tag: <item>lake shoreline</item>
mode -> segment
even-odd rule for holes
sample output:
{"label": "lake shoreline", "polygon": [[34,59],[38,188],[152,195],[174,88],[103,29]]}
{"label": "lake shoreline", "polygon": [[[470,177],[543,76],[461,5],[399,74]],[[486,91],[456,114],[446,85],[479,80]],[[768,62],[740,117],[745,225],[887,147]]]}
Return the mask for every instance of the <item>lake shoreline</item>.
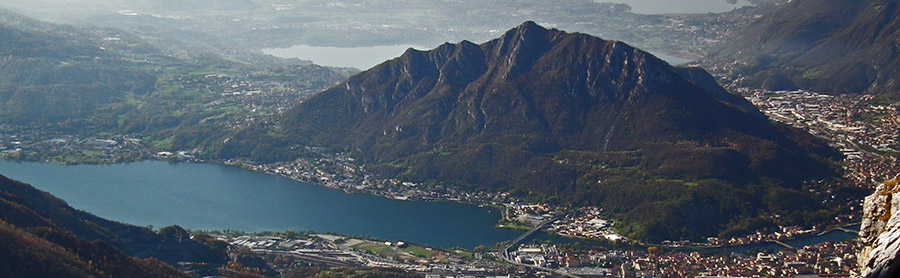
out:
{"label": "lake shoreline", "polygon": [[[25,182],[65,200],[74,207],[111,220],[138,226],[165,226],[176,225],[195,230],[238,230],[247,232],[270,231],[305,230],[356,236],[367,236],[421,243],[443,248],[461,247],[469,249],[479,245],[492,245],[515,237],[519,232],[494,228],[501,214],[494,209],[456,202],[436,201],[410,201],[385,198],[368,194],[350,194],[317,184],[300,182],[278,175],[249,171],[236,167],[212,163],[171,163],[156,160],[104,165],[59,165],[31,162],[18,163],[4,160],[0,164],[4,175]],[[442,229],[437,227],[455,227],[452,229]]]}
{"label": "lake shoreline", "polygon": [[[80,164],[49,164],[53,165],[69,166],[84,165],[109,165],[139,163],[148,161],[155,162],[165,162],[169,164],[182,164],[213,165],[236,168],[245,171],[262,174],[274,177],[284,178],[296,182],[308,184],[314,186],[338,191],[342,194],[351,195],[370,196],[382,199],[414,203],[418,202],[429,203],[443,203],[492,208],[501,210],[501,215],[498,221],[492,223],[491,228],[514,231],[522,230],[503,226],[502,210],[504,202],[495,202],[475,201],[459,198],[421,198],[374,190],[354,190],[343,187],[336,183],[330,183],[315,179],[300,178],[284,173],[280,173],[273,168],[263,164],[259,164],[242,161],[226,161],[193,159],[187,160],[168,160],[156,158],[113,163]],[[649,243],[637,241],[638,246],[653,246],[676,249],[683,248],[708,250],[724,248],[745,248],[753,246],[764,246],[772,243],[772,241],[764,241],[735,245],[701,245],[688,247]],[[837,228],[814,232],[780,240],[784,242],[813,238],[835,231]],[[599,243],[609,243],[604,240],[585,237],[581,237],[564,234],[546,230],[546,234],[564,238],[593,241]],[[48,164],[42,162],[3,160],[16,163],[31,163]],[[241,230],[247,232],[254,232],[254,230]],[[353,234],[348,234],[352,236],[360,236]],[[322,174],[319,178],[326,176]],[[323,231],[333,233],[333,231]]]}

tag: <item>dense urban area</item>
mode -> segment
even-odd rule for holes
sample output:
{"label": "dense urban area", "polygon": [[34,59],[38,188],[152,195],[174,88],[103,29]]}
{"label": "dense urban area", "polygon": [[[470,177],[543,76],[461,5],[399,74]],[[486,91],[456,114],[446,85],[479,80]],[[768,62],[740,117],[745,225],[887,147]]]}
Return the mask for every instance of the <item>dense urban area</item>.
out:
{"label": "dense urban area", "polygon": [[572,277],[790,277],[794,276],[817,277],[822,274],[831,277],[845,277],[853,270],[856,263],[854,243],[847,241],[835,241],[773,251],[757,250],[741,253],[724,250],[667,250],[663,248],[623,245],[612,248],[600,247],[585,247],[574,244],[555,245],[550,243],[530,242],[518,245],[505,256],[492,248],[477,247],[473,250],[452,249],[446,250],[402,242],[321,234],[276,233],[265,235],[252,235],[225,232],[212,235],[231,244],[233,257],[252,254],[260,256],[268,262],[254,269],[262,274],[284,273],[298,266],[310,264],[319,264],[336,267],[370,267],[400,269],[433,277],[510,277],[544,275],[560,275]]}

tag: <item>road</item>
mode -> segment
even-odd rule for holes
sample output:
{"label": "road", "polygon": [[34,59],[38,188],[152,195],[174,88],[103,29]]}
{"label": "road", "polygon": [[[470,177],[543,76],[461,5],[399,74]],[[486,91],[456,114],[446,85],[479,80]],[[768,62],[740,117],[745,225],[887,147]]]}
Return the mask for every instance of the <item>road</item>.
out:
{"label": "road", "polygon": [[498,252],[501,258],[507,262],[511,264],[553,273],[564,276],[568,277],[577,278],[581,277],[574,275],[559,270],[553,269],[532,265],[518,263],[509,256],[509,249],[518,244],[523,240],[534,233],[541,229],[545,226],[561,218],[561,215],[558,215],[540,223],[528,231],[524,233],[515,239],[505,246]]}
{"label": "road", "polygon": [[500,251],[500,255],[505,259],[510,260],[509,256],[508,251],[511,247],[518,244],[523,240],[535,232],[541,229],[548,224],[559,219],[561,216],[555,216],[548,220],[542,222],[537,225],[528,231],[524,233],[515,239],[505,246]]}

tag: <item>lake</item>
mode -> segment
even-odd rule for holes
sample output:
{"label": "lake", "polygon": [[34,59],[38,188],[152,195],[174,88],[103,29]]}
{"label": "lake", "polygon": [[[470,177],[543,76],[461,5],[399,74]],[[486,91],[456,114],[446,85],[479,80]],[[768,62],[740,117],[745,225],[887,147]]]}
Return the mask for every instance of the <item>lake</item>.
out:
{"label": "lake", "polygon": [[176,224],[189,229],[262,231],[309,230],[349,235],[370,236],[392,240],[400,240],[446,248],[454,247],[473,248],[478,245],[490,246],[517,237],[522,231],[493,228],[500,217],[500,211],[476,206],[447,202],[403,201],[363,194],[347,194],[342,191],[230,166],[209,164],[150,161],[108,165],[78,165],[70,166],[36,163],[19,163],[0,160],[0,174],[25,182],[65,200],[71,206],[108,219],[141,226],[152,225],[157,228]]}
{"label": "lake", "polygon": [[[501,216],[498,210],[470,205],[448,202],[402,201],[364,194],[348,194],[342,191],[230,166],[195,163],[171,163],[159,161],[147,161],[107,165],[60,165],[37,163],[20,163],[0,160],[0,174],[32,185],[64,200],[71,206],[108,219],[141,226],[152,225],[157,228],[176,224],[189,229],[219,230],[230,229],[253,232],[260,231],[311,230],[318,232],[331,232],[347,235],[370,236],[391,240],[400,240],[445,248],[460,247],[471,249],[479,245],[491,246],[495,243],[514,239],[524,231],[493,228]],[[787,244],[797,247],[828,241],[844,240],[856,236],[836,231],[822,236],[788,241]],[[729,248],[710,249],[706,252],[744,252],[763,249],[780,251],[780,246],[773,243]],[[585,245],[605,244],[559,237],[541,232],[534,235],[533,239],[565,243],[581,242]]]}
{"label": "lake", "polygon": [[658,52],[648,51],[652,54],[658,58],[668,63],[673,66],[677,66],[683,64],[694,61],[694,59],[691,59],[679,57]]}
{"label": "lake", "polygon": [[358,47],[340,47],[300,45],[296,45],[288,48],[278,48],[262,49],[263,53],[282,58],[297,58],[303,60],[309,60],[318,65],[338,67],[350,67],[365,70],[386,61],[400,56],[409,48],[421,50],[425,50],[430,48],[407,45],[376,46]]}
{"label": "lake", "polygon": [[631,12],[641,14],[661,14],[684,13],[717,13],[726,12],[738,8],[753,5],[745,0],[736,0],[733,4],[726,0],[595,0],[595,2],[602,3],[617,3],[628,4],[631,8]]}

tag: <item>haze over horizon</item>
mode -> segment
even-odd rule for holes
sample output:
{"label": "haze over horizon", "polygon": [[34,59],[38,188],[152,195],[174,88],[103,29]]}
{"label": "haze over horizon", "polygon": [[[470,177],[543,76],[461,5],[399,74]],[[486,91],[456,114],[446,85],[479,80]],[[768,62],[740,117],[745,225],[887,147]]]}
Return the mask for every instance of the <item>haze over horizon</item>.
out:
{"label": "haze over horizon", "polygon": [[[651,33],[658,30],[635,30],[627,24],[648,20],[649,25],[660,19],[652,18],[669,8],[673,14],[692,13],[701,14],[722,12],[750,4],[745,0],[733,4],[726,0],[672,0],[662,3],[650,3],[644,0],[619,0],[615,1],[577,0],[558,5],[528,0],[507,0],[484,6],[474,1],[437,2],[408,0],[380,3],[363,1],[358,3],[320,0],[300,3],[278,0],[209,0],[184,2],[167,0],[142,1],[128,0],[11,0],[0,3],[1,7],[45,20],[80,25],[141,30],[184,39],[184,32],[200,32],[217,38],[222,46],[237,45],[245,49],[283,48],[298,45],[337,47],[361,47],[401,45],[434,46],[447,42],[455,43],[464,40],[482,42],[494,37],[504,30],[529,19],[548,26],[641,45],[648,39],[636,34],[644,32]],[[647,40],[650,50],[689,58],[698,54],[687,49],[688,45]],[[505,11],[498,14],[484,12],[490,9]],[[606,14],[599,21],[590,14]],[[635,5],[636,9],[624,5]]]}
{"label": "haze over horizon", "polygon": [[900,89],[900,4],[895,0],[575,0],[444,0],[5,0],[0,7],[0,273],[10,277],[355,277],[780,277],[811,276],[885,278],[900,273]]}

